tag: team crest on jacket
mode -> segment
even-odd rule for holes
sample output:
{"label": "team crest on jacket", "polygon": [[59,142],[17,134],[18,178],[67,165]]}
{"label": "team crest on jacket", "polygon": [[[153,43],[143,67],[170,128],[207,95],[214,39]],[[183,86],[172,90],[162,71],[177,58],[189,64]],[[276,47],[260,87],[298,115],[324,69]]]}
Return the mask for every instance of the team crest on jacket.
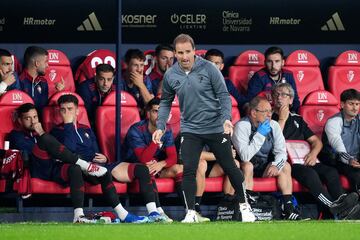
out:
{"label": "team crest on jacket", "polygon": [[89,140],[90,136],[86,131],[85,134],[84,134],[86,138],[88,138]]}
{"label": "team crest on jacket", "polygon": [[42,89],[40,85],[38,85],[37,88],[38,93],[41,94],[42,93]]}

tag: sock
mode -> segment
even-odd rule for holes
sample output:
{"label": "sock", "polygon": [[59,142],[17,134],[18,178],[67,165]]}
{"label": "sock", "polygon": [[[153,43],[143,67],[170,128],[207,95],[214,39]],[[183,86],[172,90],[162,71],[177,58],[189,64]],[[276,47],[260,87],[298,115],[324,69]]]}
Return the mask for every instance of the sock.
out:
{"label": "sock", "polygon": [[153,189],[155,196],[155,202],[157,207],[158,207],[162,206],[160,204],[159,196],[155,180],[152,180]]}
{"label": "sock", "polygon": [[163,212],[165,211],[161,208],[163,207],[157,207],[157,211],[161,214],[165,213]]}
{"label": "sock", "polygon": [[121,221],[125,221],[124,220],[128,214],[128,211],[125,209],[123,207],[120,202],[114,209],[117,214],[119,217]]}
{"label": "sock", "polygon": [[254,191],[246,189],[246,194],[251,196],[255,195]]}
{"label": "sock", "polygon": [[62,166],[62,171],[68,166],[67,172],[68,176],[67,180],[70,184],[70,194],[72,202],[74,209],[81,208],[81,210],[84,205],[84,181],[82,175],[82,171],[80,167],[81,166],[76,165],[64,164],[63,168]]}
{"label": "sock", "polygon": [[81,216],[84,216],[83,208],[75,208],[74,211],[74,219],[75,219]]}
{"label": "sock", "polygon": [[292,201],[291,202],[292,195],[283,195],[284,205],[284,212],[285,214],[289,214],[292,213],[294,209]]}
{"label": "sock", "polygon": [[90,163],[84,160],[80,159],[79,158],[76,162],[76,164],[80,166],[81,170],[86,171],[87,171],[88,167],[89,167]]}
{"label": "sock", "polygon": [[146,204],[146,207],[149,214],[153,212],[158,212],[156,207],[156,203],[154,202],[150,202]]}
{"label": "sock", "polygon": [[200,205],[201,203],[202,196],[195,196],[195,210],[199,213],[201,213]]}
{"label": "sock", "polygon": [[142,193],[144,201],[146,204],[151,202],[155,202],[155,192],[153,186],[153,184],[151,180],[148,168],[144,165],[140,164],[136,164],[132,171],[129,166],[129,176],[132,175],[137,179],[139,180],[140,188],[140,192]]}

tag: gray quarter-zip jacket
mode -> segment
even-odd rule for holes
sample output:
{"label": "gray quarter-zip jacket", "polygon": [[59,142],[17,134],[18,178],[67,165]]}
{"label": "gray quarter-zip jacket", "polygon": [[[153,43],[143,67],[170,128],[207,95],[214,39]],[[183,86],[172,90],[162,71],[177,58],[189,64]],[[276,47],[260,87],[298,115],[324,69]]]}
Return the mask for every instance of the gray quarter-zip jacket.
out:
{"label": "gray quarter-zip jacket", "polygon": [[224,78],[219,70],[210,62],[199,57],[195,57],[195,61],[191,70],[188,74],[180,67],[178,62],[173,65],[165,74],[163,80],[163,87],[161,100],[157,124],[157,129],[165,130],[166,124],[175,94],[178,96],[181,114],[181,132],[184,133],[204,134],[221,133],[224,131],[223,124],[225,120],[231,120],[231,100],[225,84]]}

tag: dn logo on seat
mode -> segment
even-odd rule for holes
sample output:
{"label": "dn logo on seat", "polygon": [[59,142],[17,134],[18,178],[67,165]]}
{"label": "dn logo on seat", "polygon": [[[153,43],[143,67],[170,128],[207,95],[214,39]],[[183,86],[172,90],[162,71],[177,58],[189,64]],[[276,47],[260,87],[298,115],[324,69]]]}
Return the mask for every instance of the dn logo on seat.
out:
{"label": "dn logo on seat", "polygon": [[348,53],[348,63],[358,63],[357,54],[355,53]]}
{"label": "dn logo on seat", "polygon": [[298,53],[298,63],[308,63],[308,58],[307,53]]}
{"label": "dn logo on seat", "polygon": [[251,64],[258,64],[259,62],[258,54],[248,54],[248,63]]}
{"label": "dn logo on seat", "polygon": [[13,93],[12,96],[12,102],[15,103],[22,103],[23,101],[22,94],[20,93]]}
{"label": "dn logo on seat", "polygon": [[316,95],[318,95],[318,102],[320,103],[324,103],[328,102],[327,93],[323,92],[320,92]]}

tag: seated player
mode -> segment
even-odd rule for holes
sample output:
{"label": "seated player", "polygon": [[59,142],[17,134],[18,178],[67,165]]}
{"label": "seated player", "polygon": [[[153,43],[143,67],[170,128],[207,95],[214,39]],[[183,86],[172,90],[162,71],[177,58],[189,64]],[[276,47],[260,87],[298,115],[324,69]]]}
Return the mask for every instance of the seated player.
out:
{"label": "seated player", "polygon": [[96,137],[92,129],[77,122],[77,116],[79,112],[78,105],[78,99],[73,95],[67,94],[62,96],[57,100],[60,108],[60,114],[63,119],[63,123],[52,130],[52,134],[71,151],[79,155],[83,159],[88,162],[94,162],[106,166],[114,177],[121,182],[131,182],[135,177],[139,179],[141,191],[143,194],[147,209],[149,213],[148,217],[151,222],[168,221],[168,218],[159,205],[156,207],[155,198],[157,194],[153,189],[148,170],[145,166],[135,164],[123,163],[114,163],[107,166],[107,157],[100,152],[98,146]]}
{"label": "seated player", "polygon": [[17,118],[18,128],[11,131],[9,138],[11,144],[11,148],[20,150],[28,153],[30,158],[30,173],[32,177],[39,178],[45,180],[54,181],[64,186],[70,185],[70,189],[71,197],[74,209],[74,217],[73,222],[86,223],[91,223],[92,221],[86,218],[83,211],[84,197],[84,180],[94,184],[101,184],[103,193],[109,203],[123,222],[127,222],[140,223],[148,221],[147,217],[140,217],[129,213],[124,209],[119,200],[110,174],[107,169],[94,163],[78,158],[76,154],[71,153],[66,147],[58,142],[52,135],[45,133],[39,121],[37,111],[32,103],[27,103],[20,106],[17,110]]}

